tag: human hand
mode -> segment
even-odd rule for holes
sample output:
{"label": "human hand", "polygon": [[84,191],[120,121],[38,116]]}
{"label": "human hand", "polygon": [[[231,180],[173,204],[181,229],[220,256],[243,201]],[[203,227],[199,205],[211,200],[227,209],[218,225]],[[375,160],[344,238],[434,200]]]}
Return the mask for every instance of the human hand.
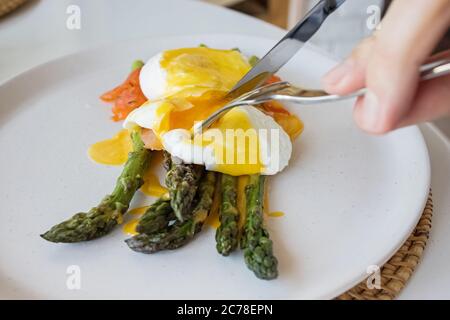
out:
{"label": "human hand", "polygon": [[349,58],[329,72],[323,79],[324,89],[330,93],[344,95],[364,87],[368,87],[368,93],[363,97],[358,98],[354,108],[354,118],[358,126],[369,133],[382,134],[401,127],[433,119],[450,114],[450,75],[419,83],[419,69],[422,64],[427,62],[433,50],[450,26],[450,0],[435,0],[431,1],[417,0],[395,0],[392,4],[381,24],[381,28],[355,48]]}

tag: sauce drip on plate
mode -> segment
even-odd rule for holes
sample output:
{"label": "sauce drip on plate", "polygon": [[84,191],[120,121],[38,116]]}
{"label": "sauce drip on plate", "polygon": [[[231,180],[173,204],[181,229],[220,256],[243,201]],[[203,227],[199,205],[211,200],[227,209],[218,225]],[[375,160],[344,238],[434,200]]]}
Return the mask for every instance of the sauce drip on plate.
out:
{"label": "sauce drip on plate", "polygon": [[95,162],[106,165],[120,165],[124,164],[127,160],[129,152],[131,152],[132,148],[132,144],[129,132],[125,129],[120,131],[112,138],[101,141],[94,144],[89,148],[88,153],[90,158]]}

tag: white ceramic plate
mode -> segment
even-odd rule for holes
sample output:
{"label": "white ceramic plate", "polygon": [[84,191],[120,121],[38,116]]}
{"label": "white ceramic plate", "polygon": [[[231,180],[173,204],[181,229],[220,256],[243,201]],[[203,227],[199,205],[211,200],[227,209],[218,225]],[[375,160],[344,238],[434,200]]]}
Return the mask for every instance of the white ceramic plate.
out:
{"label": "white ceramic plate", "polygon": [[[382,137],[374,137],[364,134],[354,126],[351,116],[351,102],[309,107],[289,106],[291,111],[298,113],[307,125],[304,133],[295,144],[290,166],[280,174],[270,179],[270,207],[286,214],[280,218],[269,218],[267,222],[279,262],[279,279],[272,281],[258,280],[245,266],[240,251],[225,259],[215,252],[214,230],[206,229],[189,245],[176,251],[145,255],[130,251],[123,241],[126,237],[119,227],[105,238],[81,244],[57,245],[42,240],[38,235],[52,225],[79,211],[89,209],[111,190],[121,168],[94,165],[85,154],[88,146],[94,142],[111,136],[120,128],[120,124],[109,121],[110,107],[100,102],[97,96],[124,80],[131,62],[137,58],[146,59],[161,50],[205,43],[213,47],[225,48],[238,47],[245,53],[261,55],[274,44],[271,40],[233,35],[198,36],[143,39],[72,55],[37,67],[0,86],[0,204],[0,298],[211,298],[288,298],[332,298],[364,279],[369,265],[382,265],[398,248],[413,229],[420,216],[429,188],[429,162],[427,150],[419,130],[415,127],[406,128]],[[318,89],[320,76],[334,64],[333,60],[311,47],[306,47],[279,73],[285,80]],[[81,271],[81,289],[71,291],[67,285],[73,270],[70,265]],[[153,200],[138,195],[131,205],[138,206]]]}

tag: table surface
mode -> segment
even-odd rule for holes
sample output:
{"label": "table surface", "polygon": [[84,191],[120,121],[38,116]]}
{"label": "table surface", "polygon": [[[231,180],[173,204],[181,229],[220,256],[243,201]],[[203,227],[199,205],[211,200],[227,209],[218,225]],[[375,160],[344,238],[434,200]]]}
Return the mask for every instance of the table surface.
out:
{"label": "table surface", "polygon": [[[64,55],[109,43],[154,36],[215,33],[231,33],[260,36],[278,39],[284,34],[283,30],[257,19],[226,9],[198,1],[180,0],[149,1],[143,0],[133,0],[131,7],[129,1],[119,0],[31,0],[28,4],[16,12],[0,20],[0,84],[10,78],[34,66]],[[430,152],[432,171],[433,200],[435,205],[432,230],[430,240],[421,263],[399,298],[404,299],[450,299],[450,231],[450,146],[450,142],[432,125],[426,124],[421,126]],[[71,30],[65,26],[69,15],[66,11],[70,5],[77,5],[81,11],[81,29]]]}

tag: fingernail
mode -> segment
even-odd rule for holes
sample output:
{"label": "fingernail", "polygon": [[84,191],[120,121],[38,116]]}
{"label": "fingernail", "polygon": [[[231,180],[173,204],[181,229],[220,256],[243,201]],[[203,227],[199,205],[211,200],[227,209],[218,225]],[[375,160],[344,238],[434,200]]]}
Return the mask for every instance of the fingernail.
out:
{"label": "fingernail", "polygon": [[327,86],[333,86],[339,83],[344,77],[350,73],[353,68],[354,64],[352,59],[347,59],[327,73],[323,78],[323,83]]}
{"label": "fingernail", "polygon": [[376,130],[376,127],[379,121],[380,113],[379,99],[372,91],[368,91],[364,98],[364,102],[362,112],[362,116],[364,124],[365,129],[372,130]]}

